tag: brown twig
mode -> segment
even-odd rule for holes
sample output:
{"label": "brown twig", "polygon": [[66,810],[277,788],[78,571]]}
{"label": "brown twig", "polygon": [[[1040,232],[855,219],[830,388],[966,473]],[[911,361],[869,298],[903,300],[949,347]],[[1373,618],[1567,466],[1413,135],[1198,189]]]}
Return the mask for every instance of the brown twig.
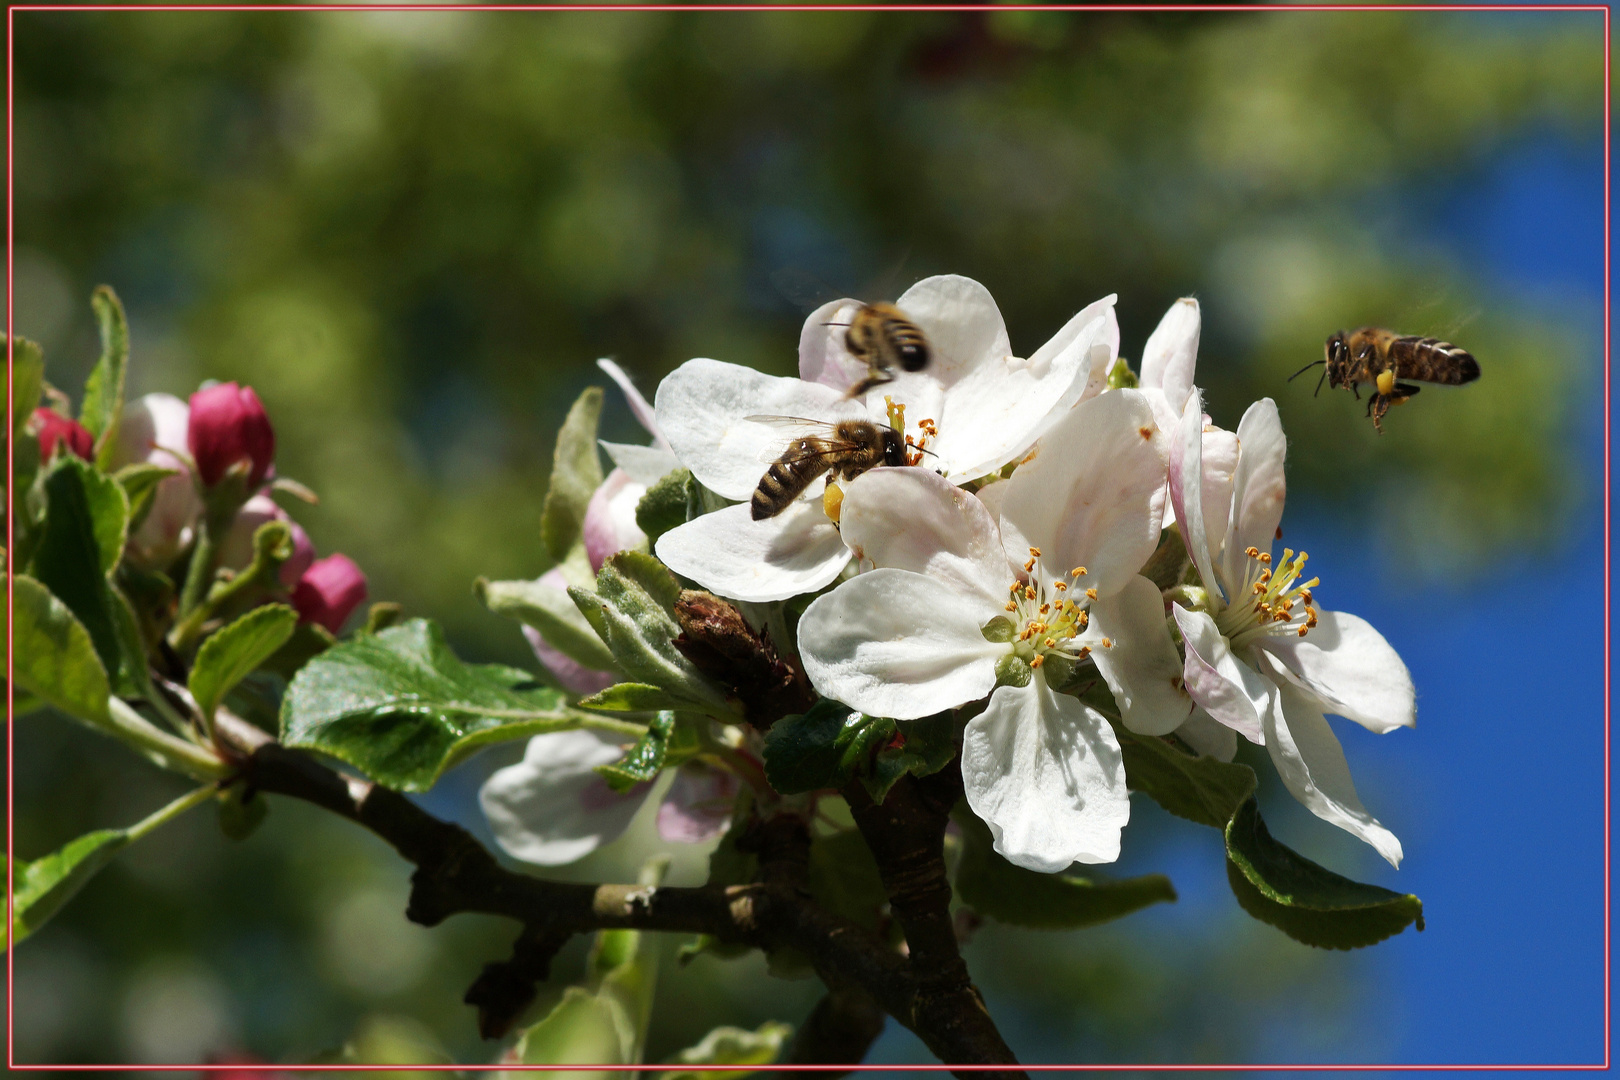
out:
{"label": "brown twig", "polygon": [[[805,1065],[812,1064],[845,1065],[862,1061],[884,1027],[886,1015],[877,1002],[861,987],[847,986],[829,992],[818,1002],[796,1034],[783,1064]],[[773,1074],[773,1080],[792,1080],[807,1077],[835,1080],[851,1072],[848,1068],[812,1071],[783,1071]]]}

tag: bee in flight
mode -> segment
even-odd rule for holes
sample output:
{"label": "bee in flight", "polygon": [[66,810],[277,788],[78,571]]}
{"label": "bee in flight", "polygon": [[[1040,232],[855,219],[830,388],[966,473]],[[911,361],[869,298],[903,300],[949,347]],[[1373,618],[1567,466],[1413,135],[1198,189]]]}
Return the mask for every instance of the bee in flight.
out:
{"label": "bee in flight", "polygon": [[1401,335],[1387,329],[1363,327],[1348,334],[1340,330],[1326,340],[1324,359],[1314,361],[1290,376],[1290,380],[1319,364],[1324,365],[1323,376],[1331,388],[1348,388],[1360,401],[1359,384],[1371,384],[1375,389],[1366,409],[1381,434],[1381,420],[1391,407],[1405,402],[1422,389],[1404,379],[1447,385],[1461,385],[1476,380],[1480,374],[1477,360],[1466,350],[1437,338]]}
{"label": "bee in flight", "polygon": [[[907,465],[905,444],[899,432],[862,419],[825,422],[785,416],[751,415],[745,420],[792,430],[791,443],[772,461],[751,498],[752,519],[768,519],[784,511],[817,477],[827,473],[830,480],[851,480],[874,467]],[[826,504],[830,516],[836,520],[836,504],[830,499]]]}
{"label": "bee in flight", "polygon": [[875,386],[894,380],[896,367],[912,373],[928,366],[931,356],[930,348],[923,332],[892,303],[876,302],[863,305],[854,315],[845,334],[845,345],[852,356],[868,365],[868,376],[847,390],[846,398],[858,397]]}

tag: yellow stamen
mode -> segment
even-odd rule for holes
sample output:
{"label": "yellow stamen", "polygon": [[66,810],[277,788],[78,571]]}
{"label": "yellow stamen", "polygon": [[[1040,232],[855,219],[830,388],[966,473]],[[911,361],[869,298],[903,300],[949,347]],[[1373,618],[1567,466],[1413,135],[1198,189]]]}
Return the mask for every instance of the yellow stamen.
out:
{"label": "yellow stamen", "polygon": [[1087,569],[1083,566],[1079,566],[1070,571],[1072,577],[1082,576],[1087,574]]}
{"label": "yellow stamen", "polygon": [[1089,588],[1084,592],[1088,599],[1095,600],[1098,598],[1098,591],[1094,588]]}

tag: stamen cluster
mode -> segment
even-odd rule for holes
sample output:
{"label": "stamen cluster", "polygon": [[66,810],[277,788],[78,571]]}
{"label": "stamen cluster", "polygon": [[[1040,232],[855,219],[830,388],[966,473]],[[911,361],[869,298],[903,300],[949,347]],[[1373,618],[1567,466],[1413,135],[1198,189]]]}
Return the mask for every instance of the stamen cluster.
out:
{"label": "stamen cluster", "polygon": [[1296,556],[1292,549],[1286,549],[1273,570],[1271,554],[1250,546],[1244,551],[1249,560],[1242,586],[1235,590],[1231,605],[1217,619],[1217,625],[1236,648],[1260,634],[1279,635],[1292,632],[1302,637],[1319,624],[1311,590],[1319,584],[1319,577],[1297,584],[1309,555],[1302,551]]}

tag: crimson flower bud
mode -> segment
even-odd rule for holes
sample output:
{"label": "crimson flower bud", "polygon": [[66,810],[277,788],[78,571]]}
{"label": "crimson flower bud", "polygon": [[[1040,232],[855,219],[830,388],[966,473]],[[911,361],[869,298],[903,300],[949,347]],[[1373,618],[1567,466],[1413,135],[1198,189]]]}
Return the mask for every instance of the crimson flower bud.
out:
{"label": "crimson flower bud", "polygon": [[293,589],[292,602],[302,621],[317,623],[334,634],[338,633],[354,609],[367,598],[367,584],[365,576],[356,564],[344,554],[333,554],[310,565]]}
{"label": "crimson flower bud", "polygon": [[255,392],[250,388],[232,382],[215,385],[191,395],[187,442],[203,486],[212,488],[234,466],[243,461],[250,463],[245,487],[250,491],[259,488],[269,471],[274,458],[275,438],[271,424]]}
{"label": "crimson flower bud", "polygon": [[86,461],[91,460],[94,450],[94,438],[89,431],[76,421],[46,407],[39,407],[35,411],[31,425],[39,440],[41,461],[50,461],[59,444]]}

